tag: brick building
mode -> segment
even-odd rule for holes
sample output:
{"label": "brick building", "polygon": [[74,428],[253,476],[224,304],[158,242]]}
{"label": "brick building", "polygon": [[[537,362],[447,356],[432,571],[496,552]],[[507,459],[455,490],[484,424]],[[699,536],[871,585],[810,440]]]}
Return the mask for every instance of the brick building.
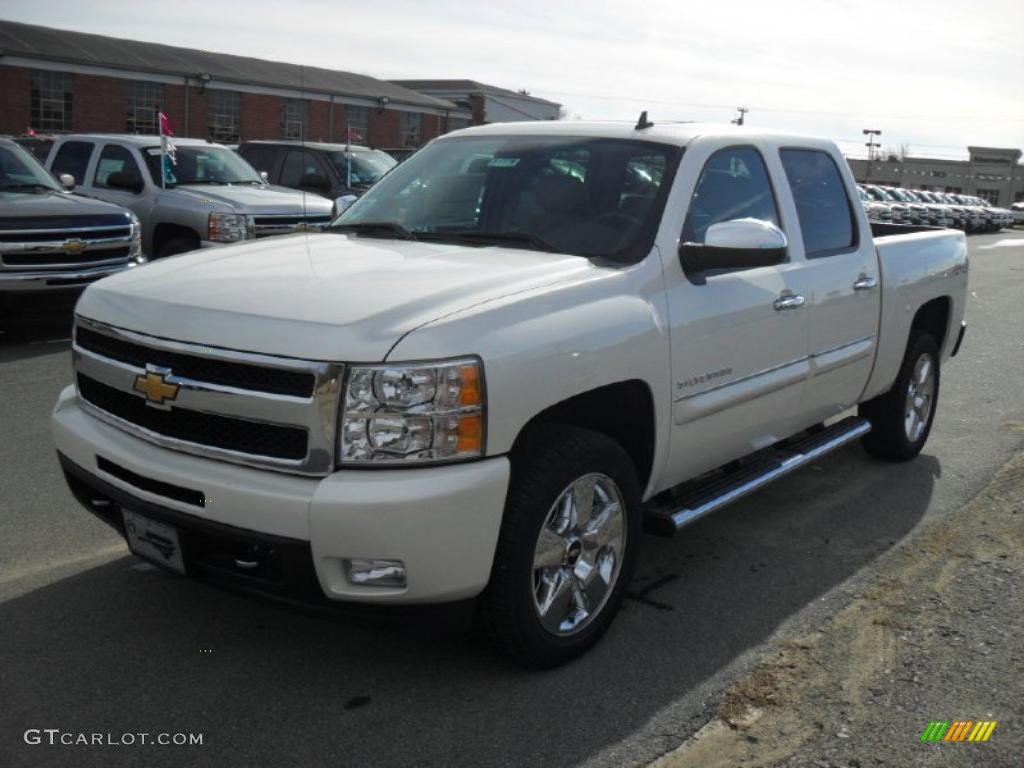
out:
{"label": "brick building", "polygon": [[166,112],[177,135],[233,143],[253,139],[301,139],[344,142],[348,125],[373,148],[412,148],[471,119],[471,112],[451,102],[364,75],[213,52],[117,38],[0,20],[0,134],[20,134],[30,127],[41,133],[83,132],[158,133],[157,114]]}
{"label": "brick building", "polygon": [[470,80],[392,80],[394,84],[431,96],[453,102],[458,106],[471,113],[468,119],[453,118],[451,128],[488,123],[537,120],[556,120],[560,118],[562,105],[530,95],[527,91],[515,91]]}

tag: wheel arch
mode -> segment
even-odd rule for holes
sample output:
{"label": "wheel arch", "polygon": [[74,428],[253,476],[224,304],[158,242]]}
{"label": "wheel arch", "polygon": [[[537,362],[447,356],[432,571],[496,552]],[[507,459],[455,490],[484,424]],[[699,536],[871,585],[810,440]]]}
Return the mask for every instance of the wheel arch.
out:
{"label": "wheel arch", "polygon": [[155,257],[167,242],[178,237],[187,237],[194,240],[197,249],[201,241],[201,235],[190,227],[179,224],[167,222],[161,222],[155,226],[153,235],[152,252]]}

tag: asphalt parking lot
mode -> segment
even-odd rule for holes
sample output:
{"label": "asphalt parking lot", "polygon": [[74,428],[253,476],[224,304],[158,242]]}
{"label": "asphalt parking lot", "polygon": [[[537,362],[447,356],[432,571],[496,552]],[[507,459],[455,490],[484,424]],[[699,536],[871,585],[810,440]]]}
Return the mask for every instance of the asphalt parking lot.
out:
{"label": "asphalt parking lot", "polygon": [[[762,657],[778,630],[812,626],[848,602],[883,553],[909,538],[924,522],[940,519],[965,504],[1024,442],[1024,231],[970,237],[969,331],[961,355],[944,370],[937,422],[923,456],[900,467],[872,461],[857,445],[847,448],[667,540],[646,537],[629,601],[604,641],[583,658],[553,672],[524,672],[471,636],[422,628],[381,628],[298,613],[166,575],[134,559],[112,531],[77,506],[63,484],[49,439],[48,412],[70,377],[67,330],[57,327],[0,341],[0,766],[96,765],[613,766],[642,764],[673,748],[704,723],[719,692]],[[26,746],[22,734],[32,728],[78,733],[202,733],[202,746]]]}

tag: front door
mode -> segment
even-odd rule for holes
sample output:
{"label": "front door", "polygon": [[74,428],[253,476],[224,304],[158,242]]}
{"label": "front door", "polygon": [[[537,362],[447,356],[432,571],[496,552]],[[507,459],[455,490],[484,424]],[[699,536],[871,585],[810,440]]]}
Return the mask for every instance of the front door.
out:
{"label": "front door", "polygon": [[[803,303],[805,289],[804,262],[792,257],[781,265],[729,271],[712,269],[696,282],[685,276],[675,253],[663,253],[671,334],[673,386],[673,428],[667,475],[671,485],[787,437],[795,431],[800,394],[809,371],[807,313]],[[723,147],[695,140],[687,149],[680,171],[680,184],[698,173],[692,191],[672,198],[687,209],[680,241],[702,243],[709,225],[745,217],[769,221],[787,230],[777,207],[775,194],[762,149],[751,144]]]}

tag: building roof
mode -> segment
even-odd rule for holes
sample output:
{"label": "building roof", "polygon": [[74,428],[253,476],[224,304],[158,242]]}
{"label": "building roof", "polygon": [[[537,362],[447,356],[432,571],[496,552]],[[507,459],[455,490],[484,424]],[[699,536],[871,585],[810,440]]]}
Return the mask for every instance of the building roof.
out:
{"label": "building roof", "polygon": [[366,75],[221,53],[0,20],[0,65],[5,55],[166,75],[196,77],[205,73],[215,80],[240,84],[274,87],[374,100],[385,98],[396,104],[444,110],[456,109],[452,103]]}
{"label": "building roof", "polygon": [[555,106],[562,106],[557,103],[524,93],[465,79],[402,79],[390,81],[399,86],[424,93],[465,94],[481,94],[499,96],[509,96],[526,99]]}

